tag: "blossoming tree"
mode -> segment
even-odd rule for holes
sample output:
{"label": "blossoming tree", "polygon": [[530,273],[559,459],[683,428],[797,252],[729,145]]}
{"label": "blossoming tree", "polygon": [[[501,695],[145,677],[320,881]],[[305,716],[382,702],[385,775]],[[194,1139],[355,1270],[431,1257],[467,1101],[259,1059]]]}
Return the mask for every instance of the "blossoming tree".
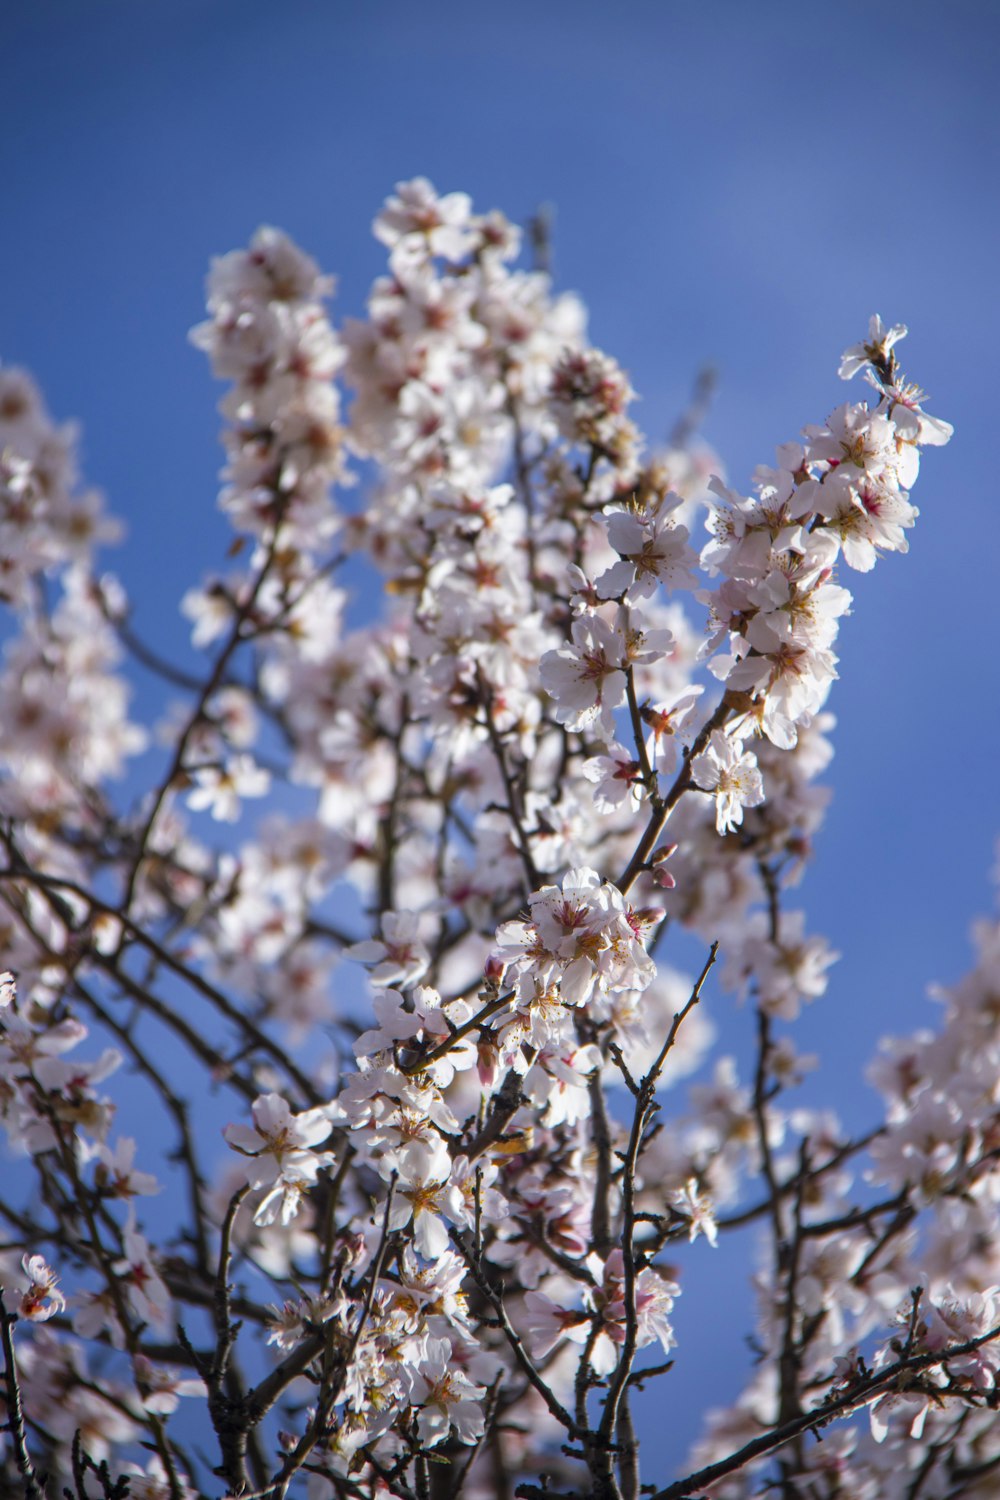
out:
{"label": "blossoming tree", "polygon": [[[824,812],[835,638],[851,598],[842,580],[907,547],[921,449],[949,438],[896,361],[904,328],[873,321],[839,366],[872,389],[782,447],[743,496],[684,421],[666,452],[648,452],[628,414],[632,391],[617,363],[587,343],[581,306],[519,263],[519,233],[507,220],[420,180],[400,185],[375,222],[390,261],[361,320],[333,330],[325,305],[332,286],[303,252],[272,228],[212,265],[208,313],[192,337],[226,385],[222,506],[235,532],[228,562],[182,600],[206,668],[188,676],[135,637],[123,588],[94,564],[115,529],[75,473],[72,431],[54,425],[30,376],[0,369],[0,589],[10,617],[0,720],[0,1107],[10,1149],[0,1189],[5,1491],[15,1496],[456,1500],[460,1496],[638,1500],[635,1388],[684,1378],[670,1319],[689,1262],[750,1223],[768,1248],[755,1282],[757,1362],[743,1396],[692,1433],[687,1477],[647,1473],[640,1491],[659,1500],[761,1493],[816,1500],[995,1496],[1000,1479],[996,1370],[1000,1364],[1000,934],[983,924],[978,967],[944,998],[943,1030],[887,1043],[874,1066],[885,1117],[863,1136],[787,1100],[804,1067],[790,1024],[825,988],[834,953],[788,901]],[[743,998],[757,1016],[754,1055],[706,1057],[714,1038],[698,1007],[707,981]],[[166,700],[155,753],[128,714],[127,657],[160,674]],[[142,1093],[146,1133],[119,1130],[112,1077],[124,1062]],[[702,945],[700,973],[670,965],[672,937]],[[661,1099],[662,1088],[699,1064],[708,1080]],[[346,613],[360,586],[381,600]]]}

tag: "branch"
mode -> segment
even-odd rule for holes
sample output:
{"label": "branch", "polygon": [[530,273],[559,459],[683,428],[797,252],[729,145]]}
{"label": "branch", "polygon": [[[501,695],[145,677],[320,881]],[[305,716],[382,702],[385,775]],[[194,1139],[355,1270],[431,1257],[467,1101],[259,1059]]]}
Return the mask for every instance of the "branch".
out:
{"label": "branch", "polygon": [[865,1406],[892,1386],[902,1376],[943,1365],[950,1360],[971,1353],[1000,1336],[1000,1324],[986,1333],[966,1342],[947,1349],[901,1359],[881,1371],[864,1378],[856,1385],[812,1410],[764,1433],[725,1458],[655,1492],[650,1500],[685,1500],[756,1459],[775,1451],[802,1434],[825,1425],[837,1418],[847,1416]]}
{"label": "branch", "polygon": [[539,1373],[527,1352],[520,1337],[510,1322],[502,1297],[494,1288],[478,1263],[474,1254],[458,1231],[453,1231],[451,1237],[453,1241],[460,1250],[474,1278],[493,1309],[501,1329],[521,1370],[542,1399],[550,1412],[569,1434],[571,1438],[579,1438],[583,1436],[575,1420],[561,1404]]}
{"label": "branch", "polygon": [[685,1005],[674,1017],[662,1048],[639,1086],[628,1144],[624,1158],[622,1187],[623,1197],[623,1223],[621,1240],[625,1307],[625,1339],[614,1374],[611,1378],[598,1433],[603,1448],[608,1451],[618,1424],[622,1403],[627,1389],[637,1348],[638,1322],[636,1303],[636,1268],[634,1256],[635,1204],[635,1177],[646,1127],[656,1108],[655,1093],[660,1074],[684,1019],[699,1002],[704,984],[716,960],[719,944],[714,942],[701,972]]}
{"label": "branch", "polygon": [[23,1413],[12,1331],[18,1319],[16,1314],[8,1312],[4,1300],[3,1288],[0,1286],[0,1336],[3,1346],[8,1417],[6,1427],[11,1436],[16,1466],[24,1484],[24,1500],[44,1500],[44,1492],[37,1478],[26,1445]]}
{"label": "branch", "polygon": [[625,895],[643,870],[662,829],[674,807],[691,784],[691,763],[705,748],[713,732],[724,724],[734,706],[727,691],[714,711],[702,727],[686,753],[683,765],[670,789],[663,798],[654,802],[648,823],[625,869],[616,884],[619,890]]}

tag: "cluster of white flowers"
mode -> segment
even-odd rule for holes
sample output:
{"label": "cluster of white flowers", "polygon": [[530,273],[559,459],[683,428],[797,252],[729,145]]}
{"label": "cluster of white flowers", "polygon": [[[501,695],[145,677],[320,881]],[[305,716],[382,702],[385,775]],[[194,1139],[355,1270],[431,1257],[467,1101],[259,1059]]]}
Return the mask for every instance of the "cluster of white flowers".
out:
{"label": "cluster of white flowers", "polygon": [[516,995],[526,1007],[556,990],[561,1001],[568,1006],[582,1006],[593,996],[611,991],[644,990],[656,972],[641,939],[663,913],[658,911],[635,912],[625,901],[620,892],[592,869],[569,871],[560,888],[547,886],[532,894],[529,901],[530,920],[505,923],[497,931],[498,953],[512,973]]}
{"label": "cluster of white flowers", "polygon": [[[0,803],[3,815],[28,826],[24,838],[45,840],[43,828],[60,822],[92,830],[98,818],[94,804],[102,781],[122,774],[127,758],[143,748],[147,737],[127,719],[127,688],[114,670],[122,653],[107,619],[124,607],[114,579],[94,577],[92,569],[94,547],[117,538],[119,528],[105,516],[97,491],[78,491],[74,427],[54,425],[33,382],[22,370],[0,368],[0,597],[18,616],[20,633],[7,639],[0,679],[0,768],[3,774]],[[58,852],[65,866],[73,860],[63,843]]]}
{"label": "cluster of white flowers", "polygon": [[116,1071],[122,1060],[120,1052],[108,1046],[96,1061],[68,1060],[65,1055],[87,1038],[88,1028],[79,1020],[69,1015],[61,1019],[51,1011],[38,1006],[33,1015],[25,1015],[18,1005],[11,975],[4,976],[11,985],[11,999],[0,1013],[0,1068],[2,1121],[13,1145],[35,1154],[48,1152],[60,1145],[76,1139],[77,1131],[84,1130],[98,1152],[110,1128],[115,1108],[110,1100],[99,1096],[94,1087]]}
{"label": "cluster of white flowers", "polygon": [[[874,320],[839,372],[865,371],[876,400],[842,406],[756,473],[752,498],[727,488],[716,455],[691,443],[645,453],[626,372],[587,342],[582,306],[519,261],[519,231],[420,178],[399,186],[374,223],[390,259],[361,319],[335,333],[324,306],[333,282],[274,228],[212,264],[206,321],[191,336],[226,382],[222,507],[237,534],[232,566],[192,587],[182,606],[208,659],[203,677],[162,669],[189,697],[165,711],[150,794],[118,809],[106,786],[145,741],[127,717],[122,648],[162,667],[132,634],[121,589],[92,573],[93,546],[114,536],[93,495],[77,493],[70,432],[53,427],[28,377],[0,371],[0,592],[15,622],[0,679],[0,931],[13,978],[0,979],[0,1119],[42,1186],[35,1202],[0,1201],[13,1229],[0,1269],[16,1331],[28,1437],[60,1479],[107,1459],[138,1497],[185,1500],[217,1481],[230,1493],[424,1497],[436,1486],[485,1500],[513,1473],[535,1500],[549,1482],[602,1499],[639,1493],[630,1399],[653,1344],[670,1353],[686,1261],[747,1220],[768,1223],[771,1255],[757,1275],[759,1367],[737,1407],[711,1417],[690,1490],[741,1498],[772,1482],[808,1500],[987,1497],[1000,1460],[995,1430],[1000,1302],[997,929],[982,928],[980,967],[946,996],[945,1032],[888,1044],[874,1071],[886,1118],[867,1138],[784,1098],[811,1065],[784,1027],[824,991],[835,954],[786,901],[825,813],[835,636],[852,600],[837,576],[906,549],[920,449],[951,435],[896,364],[903,328]],[[662,957],[677,925],[721,951],[713,982],[755,1007],[756,1056],[720,1056],[661,1129],[656,1091],[699,1067],[717,1029],[697,1007],[717,950],[696,982]],[[179,1221],[141,1217],[136,1201],[161,1187],[100,1087],[125,1056],[175,1136],[165,1173]],[[811,1448],[805,1429],[866,1405],[871,1414]],[[189,1445],[169,1423],[184,1396],[206,1419]],[[378,472],[363,506],[350,499],[349,455]],[[770,1434],[780,1454],[735,1459],[741,1443]],[[109,1042],[96,1062],[66,1056],[91,1033]],[[691,600],[708,606],[704,632],[690,622]],[[367,607],[376,574],[388,606]]]}

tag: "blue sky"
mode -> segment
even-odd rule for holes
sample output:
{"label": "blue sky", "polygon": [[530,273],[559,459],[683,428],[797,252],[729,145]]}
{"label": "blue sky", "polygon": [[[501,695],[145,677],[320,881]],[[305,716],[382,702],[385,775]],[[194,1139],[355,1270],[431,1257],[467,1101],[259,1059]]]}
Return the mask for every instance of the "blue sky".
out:
{"label": "blue sky", "polygon": [[914,498],[922,512],[909,554],[849,578],[856,609],[841,633],[833,809],[802,893],[813,921],[845,955],[800,1036],[825,1062],[810,1092],[861,1123],[874,1106],[858,1077],[878,1035],[933,1022],[925,982],[956,977],[967,962],[967,921],[992,902],[987,879],[1000,820],[996,784],[997,510],[995,468],[1000,121],[992,93],[1000,10],[979,0],[894,6],[727,0],[466,4],[281,0],[37,0],[5,15],[5,84],[0,119],[5,232],[0,238],[0,358],[33,369],[56,416],[81,419],[85,471],[128,524],[128,541],[109,561],[130,589],[142,634],[182,658],[189,652],[179,594],[221,558],[229,537],[215,509],[219,391],[185,334],[200,315],[207,258],[244,242],[260,221],[282,225],[340,279],[336,315],[356,315],[382,258],[368,225],[393,183],[418,173],[522,220],[544,202],[555,209],[555,276],[589,305],[593,340],[621,360],[643,398],[637,417],[652,437],[668,431],[701,364],[714,363],[721,385],[706,428],[739,488],[776,446],[847,397],[835,374],[839,351],[862,335],[870,311],[911,325],[902,363],[957,429],[951,447],[928,453]]}

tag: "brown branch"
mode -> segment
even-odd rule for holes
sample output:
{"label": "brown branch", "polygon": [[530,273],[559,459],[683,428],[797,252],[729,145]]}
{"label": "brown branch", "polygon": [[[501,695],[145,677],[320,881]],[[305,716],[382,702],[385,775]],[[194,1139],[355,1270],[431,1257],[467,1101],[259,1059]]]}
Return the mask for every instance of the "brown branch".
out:
{"label": "brown branch", "polygon": [[446,1039],[426,1054],[413,1063],[401,1066],[400,1071],[407,1076],[413,1076],[448,1054],[459,1041],[482,1026],[485,1022],[498,1012],[508,1006],[513,998],[513,990],[496,996],[486,1003],[480,1012],[453,1030]]}
{"label": "brown branch", "polygon": [[611,1378],[598,1431],[599,1442],[605,1454],[609,1453],[613,1435],[616,1431],[622,1402],[627,1389],[637,1348],[638,1322],[636,1303],[636,1267],[634,1255],[635,1207],[635,1178],[647,1126],[656,1109],[655,1091],[661,1073],[684,1019],[699,1003],[703,987],[716,960],[719,944],[715,941],[686,1003],[674,1017],[663,1046],[641,1082],[635,1104],[629,1140],[623,1161],[622,1188],[623,1206],[622,1247],[625,1314],[625,1336],[616,1368]]}
{"label": "brown branch", "polygon": [[572,1438],[582,1437],[575,1420],[563,1406],[541,1376],[527,1352],[521,1339],[511,1323],[501,1295],[492,1285],[463,1236],[456,1229],[450,1236],[459,1249],[480,1289],[489,1302],[516,1361],[529,1382],[541,1397],[550,1412]]}
{"label": "brown branch", "polygon": [[506,811],[517,837],[518,852],[524,868],[528,894],[538,889],[540,881],[531,851],[530,836],[524,826],[524,812],[522,795],[511,774],[504,745],[493,718],[493,691],[477,663],[476,677],[485,717],[485,724],[493,753],[503,782],[507,797]]}
{"label": "brown branch", "polygon": [[[344,1351],[337,1355],[335,1368],[330,1378],[324,1378],[314,1413],[302,1437],[288,1456],[267,1492],[270,1500],[284,1500],[289,1482],[325,1432],[330,1413],[337,1402],[362,1336],[369,1321],[390,1238],[389,1226],[396,1181],[393,1173],[385,1202],[380,1242],[369,1275],[369,1283],[359,1318]],[[323,1333],[323,1347],[328,1347],[328,1324]]]}
{"label": "brown branch", "polygon": [[44,1492],[38,1480],[28,1452],[25,1438],[24,1419],[13,1338],[13,1328],[18,1320],[16,1315],[7,1310],[2,1286],[0,1289],[0,1333],[4,1355],[7,1415],[6,1429],[11,1436],[16,1466],[24,1484],[24,1500],[44,1500]]}
{"label": "brown branch", "polygon": [[883,1370],[865,1377],[844,1392],[830,1398],[818,1407],[764,1433],[725,1458],[655,1492],[650,1500],[691,1500],[699,1492],[757,1459],[774,1452],[804,1433],[815,1430],[838,1418],[850,1415],[893,1387],[901,1377],[947,1364],[949,1360],[971,1353],[1000,1336],[1000,1324],[982,1335],[947,1349],[902,1358]]}
{"label": "brown branch", "polygon": [[592,1075],[588,1085],[591,1108],[592,1136],[596,1154],[596,1167],[593,1190],[591,1220],[591,1240],[593,1250],[604,1259],[610,1251],[612,1243],[609,1199],[612,1177],[612,1138],[599,1067]]}
{"label": "brown branch", "polygon": [[[35,885],[43,894],[64,890],[87,901],[93,910],[117,919],[126,931],[156,959],[180,977],[243,1033],[251,1044],[263,1051],[282,1067],[310,1106],[322,1102],[320,1095],[311,1082],[280,1045],[267,1036],[246,1013],[200,973],[187,965],[142,927],[74,881],[44,874],[26,865],[8,844],[15,865],[0,871],[0,880],[23,881]],[[91,949],[86,956],[89,961],[109,974],[141,1004],[145,1004],[182,1035],[186,1043],[215,1072],[219,1060],[215,1051],[204,1039],[177,1016],[175,1009],[158,1002],[129,975],[118,958]],[[259,1092],[252,1083],[235,1077],[233,1081],[248,1098],[255,1099]],[[52,960],[65,966],[69,962],[65,955],[51,953]]]}
{"label": "brown branch", "polygon": [[128,913],[133,903],[139,872],[148,850],[149,841],[168,793],[181,772],[189,743],[196,729],[205,720],[207,703],[224,681],[230,661],[241,644],[245,642],[244,627],[253,611],[275,558],[287,497],[275,491],[277,513],[265,556],[243,600],[236,608],[228,636],[199,691],[197,701],[178,739],[168,772],[154,794],[151,806],[139,834],[121,905],[122,912]]}
{"label": "brown branch", "polygon": [[627,892],[643,870],[662,829],[676,804],[692,784],[691,763],[703,751],[715,729],[720,728],[729,716],[733,706],[727,691],[712,714],[705,723],[686,752],[683,765],[668,792],[652,806],[648,822],[628,863],[616,884],[623,894]]}

